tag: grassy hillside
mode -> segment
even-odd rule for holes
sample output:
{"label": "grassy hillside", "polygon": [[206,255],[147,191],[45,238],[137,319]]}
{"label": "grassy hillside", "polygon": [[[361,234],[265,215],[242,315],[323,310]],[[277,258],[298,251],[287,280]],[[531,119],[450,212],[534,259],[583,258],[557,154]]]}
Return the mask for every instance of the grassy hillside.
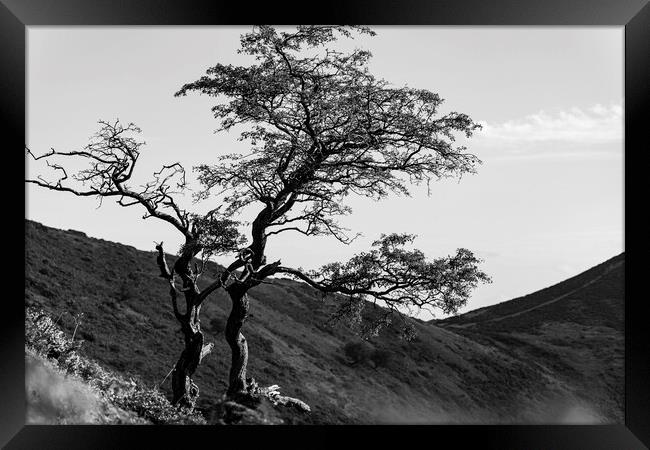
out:
{"label": "grassy hillside", "polygon": [[[532,359],[528,355],[528,334],[494,331],[489,336],[447,323],[427,324],[412,320],[419,337],[410,342],[399,339],[399,330],[391,327],[369,342],[356,363],[347,356],[343,347],[359,341],[345,325],[327,326],[327,320],[336,307],[334,299],[324,298],[305,284],[278,278],[251,291],[251,314],[244,330],[250,349],[249,373],[263,386],[279,384],[282,393],[305,401],[312,409],[312,413],[281,413],[286,423],[495,423],[622,422],[622,410],[618,406],[616,382],[623,379],[617,363],[590,359],[594,373],[608,373],[612,387],[596,397],[603,400],[594,405],[584,386],[592,378],[574,379],[557,361],[574,358],[576,352],[591,353],[597,341],[603,352],[622,358],[616,343],[601,342],[601,329],[614,330],[605,324],[551,321],[549,335],[565,330],[572,338],[574,327],[583,327],[583,347],[554,345]],[[170,371],[182,348],[182,336],[175,321],[164,282],[158,276],[154,253],[139,251],[131,247],[86,237],[83,233],[53,229],[26,220],[25,304],[44,309],[56,318],[67,333],[75,332],[74,316],[82,317],[76,336],[85,340],[80,352],[124,376],[132,376],[149,386],[158,385]],[[202,310],[202,324],[207,340],[215,343],[215,348],[198,369],[195,379],[201,390],[199,409],[209,422],[213,420],[225,389],[230,355],[222,333],[230,306],[226,295],[220,291],[209,297]],[[213,264],[201,282],[207,285],[220,269]],[[160,388],[169,395],[171,382],[168,377]],[[528,313],[518,315],[521,321]]]}
{"label": "grassy hillside", "polygon": [[[477,327],[483,329],[503,329],[503,325],[527,328],[543,322],[558,321],[577,323],[587,326],[605,326],[622,331],[624,321],[623,295],[624,254],[620,254],[582,273],[549,287],[525,296],[468,312],[464,314],[433,322],[442,326]],[[521,316],[514,320],[514,316]]]}
{"label": "grassy hillside", "polygon": [[597,409],[607,411],[619,421],[623,421],[624,367],[624,254],[621,254],[578,275],[558,284],[526,296],[454,317],[432,323],[486,345],[494,345],[508,350],[517,357],[535,361],[542,371],[572,385],[577,394],[590,400]]}

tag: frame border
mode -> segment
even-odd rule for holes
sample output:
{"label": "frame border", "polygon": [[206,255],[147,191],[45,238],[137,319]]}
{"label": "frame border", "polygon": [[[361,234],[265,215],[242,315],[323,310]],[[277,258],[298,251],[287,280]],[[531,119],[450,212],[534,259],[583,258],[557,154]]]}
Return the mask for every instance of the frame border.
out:
{"label": "frame border", "polygon": [[[337,0],[310,14],[305,11],[306,5],[292,0],[279,5],[269,2],[254,6],[247,2],[223,4],[208,0],[141,0],[137,2],[116,2],[112,0],[0,0],[0,37],[3,49],[0,53],[0,90],[2,122],[11,156],[18,159],[25,141],[25,77],[26,27],[33,25],[233,25],[241,22],[289,24],[306,22],[387,25],[625,25],[625,240],[640,243],[632,229],[631,193],[641,192],[640,159],[647,144],[645,129],[650,92],[650,6],[647,0],[554,0],[539,1],[495,0],[488,2],[477,0],[411,0],[399,2],[388,0]],[[477,444],[485,448],[565,449],[572,448],[607,449],[643,449],[650,445],[650,335],[642,305],[643,298],[629,295],[640,287],[642,248],[629,246],[626,251],[625,288],[625,425],[581,426],[566,425],[458,426],[373,426],[256,427],[247,437],[301,442],[295,434],[309,433],[309,442],[339,444],[342,433],[372,431],[362,438],[385,442],[389,440],[404,444],[406,438],[449,439],[456,448]],[[24,361],[24,306],[6,294],[8,309],[0,329],[1,360],[0,369],[0,441],[7,449],[40,448],[132,448],[140,441],[162,448],[189,444],[196,439],[206,442],[242,441],[241,433],[233,427],[191,427],[191,435],[187,427],[85,426],[43,426],[25,425]],[[4,224],[9,236],[25,235],[17,220]],[[16,183],[24,183],[24,172],[12,170]],[[12,259],[5,258],[17,272],[24,269]]]}

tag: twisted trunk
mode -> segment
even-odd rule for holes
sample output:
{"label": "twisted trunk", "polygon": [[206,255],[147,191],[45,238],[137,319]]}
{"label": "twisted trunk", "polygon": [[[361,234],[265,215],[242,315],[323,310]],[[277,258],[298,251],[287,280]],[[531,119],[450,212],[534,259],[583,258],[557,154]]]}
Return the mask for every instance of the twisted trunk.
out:
{"label": "twisted trunk", "polygon": [[[231,397],[246,393],[248,385],[246,377],[246,373],[248,358],[248,346],[245,338],[241,331],[248,315],[249,307],[247,291],[259,282],[253,278],[259,274],[251,272],[257,271],[265,262],[264,253],[266,242],[264,231],[273,214],[273,208],[268,204],[258,215],[252,223],[252,236],[253,240],[249,248],[252,252],[250,272],[244,276],[245,268],[241,279],[236,281],[226,288],[231,300],[232,308],[226,324],[225,335],[226,340],[231,350],[231,366],[229,376],[229,384],[227,395]],[[228,267],[222,276],[222,282],[225,283],[226,279],[236,269],[245,265],[244,260],[240,258]]]}
{"label": "twisted trunk", "polygon": [[193,331],[190,326],[185,332],[185,348],[182,352],[172,374],[172,404],[179,404],[186,407],[193,408],[199,395],[199,390],[197,385],[193,383],[191,377],[200,363],[204,340],[201,330]]}
{"label": "twisted trunk", "polygon": [[[195,282],[195,275],[189,266],[192,259],[200,249],[194,241],[187,240],[183,254],[176,261],[174,265],[174,271],[170,270],[165,259],[162,243],[155,245],[158,252],[157,262],[161,272],[160,276],[168,280],[170,287],[170,295],[174,314],[181,326],[181,330],[184,335],[185,346],[173,370],[172,377],[172,404],[177,404],[194,409],[199,393],[198,386],[192,381],[192,377],[203,357],[211,351],[213,344],[204,345],[204,337],[201,331],[199,316],[202,298]],[[181,313],[178,306],[177,289],[174,283],[174,273],[180,277],[183,283],[183,292],[186,305],[185,314]]]}
{"label": "twisted trunk", "polygon": [[227,321],[225,333],[226,340],[231,350],[231,367],[229,377],[229,387],[227,393],[230,396],[246,392],[247,385],[246,378],[246,371],[248,359],[248,348],[246,340],[241,331],[247,317],[249,308],[249,304],[246,287],[233,285],[228,290],[232,303],[232,308]]}

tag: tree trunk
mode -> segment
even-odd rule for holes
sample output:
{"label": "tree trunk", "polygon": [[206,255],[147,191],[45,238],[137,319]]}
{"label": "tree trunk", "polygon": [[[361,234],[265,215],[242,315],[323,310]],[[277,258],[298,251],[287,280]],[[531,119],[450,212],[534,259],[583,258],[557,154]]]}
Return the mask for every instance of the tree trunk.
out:
{"label": "tree trunk", "polygon": [[197,367],[201,359],[201,353],[203,349],[204,337],[200,330],[194,331],[189,327],[183,326],[183,328],[190,328],[189,330],[183,330],[185,334],[185,348],[175,366],[172,376],[172,392],[173,390],[172,404],[179,404],[190,408],[194,407],[199,394],[198,386],[192,382],[191,378]]}
{"label": "tree trunk", "polygon": [[[178,360],[173,370],[172,379],[172,404],[177,404],[194,409],[199,393],[198,387],[191,379],[203,357],[211,351],[213,344],[204,345],[204,337],[201,331],[199,316],[202,301],[196,282],[198,275],[191,270],[190,265],[192,258],[201,251],[201,247],[193,237],[188,234],[182,254],[174,264],[174,270],[170,271],[165,258],[162,243],[155,245],[158,252],[157,261],[160,272],[160,276],[168,281],[170,285],[170,293],[174,315],[179,322],[184,335],[185,347]],[[178,308],[177,289],[174,282],[174,272],[179,275],[183,283],[183,289],[186,305],[186,313],[182,315]]]}
{"label": "tree trunk", "polygon": [[245,393],[247,385],[246,380],[246,372],[248,357],[248,348],[246,340],[241,331],[248,314],[249,304],[246,289],[233,286],[228,290],[232,303],[232,309],[227,321],[225,333],[226,340],[231,349],[231,366],[229,378],[229,387],[227,393],[230,396],[241,393]]}

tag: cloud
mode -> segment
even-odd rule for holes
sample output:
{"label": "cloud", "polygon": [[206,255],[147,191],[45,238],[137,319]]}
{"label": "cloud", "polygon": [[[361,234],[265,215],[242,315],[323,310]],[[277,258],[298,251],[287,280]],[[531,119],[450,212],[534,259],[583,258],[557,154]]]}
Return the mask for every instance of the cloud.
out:
{"label": "cloud", "polygon": [[570,158],[590,156],[610,157],[614,155],[619,156],[623,140],[623,110],[621,105],[604,106],[599,104],[586,108],[573,108],[551,112],[542,111],[520,118],[499,123],[493,122],[480,122],[483,128],[476,135],[476,144],[486,147],[497,149],[509,158],[529,157],[542,158],[553,157]]}
{"label": "cloud", "polygon": [[552,113],[541,111],[523,118],[499,123],[482,122],[483,129],[477,134],[485,139],[506,141],[527,142],[540,142],[559,141],[583,143],[597,143],[616,142],[622,140],[623,127],[622,116],[622,107],[618,105],[605,106],[597,104],[585,110],[575,107],[568,110],[562,110]]}

